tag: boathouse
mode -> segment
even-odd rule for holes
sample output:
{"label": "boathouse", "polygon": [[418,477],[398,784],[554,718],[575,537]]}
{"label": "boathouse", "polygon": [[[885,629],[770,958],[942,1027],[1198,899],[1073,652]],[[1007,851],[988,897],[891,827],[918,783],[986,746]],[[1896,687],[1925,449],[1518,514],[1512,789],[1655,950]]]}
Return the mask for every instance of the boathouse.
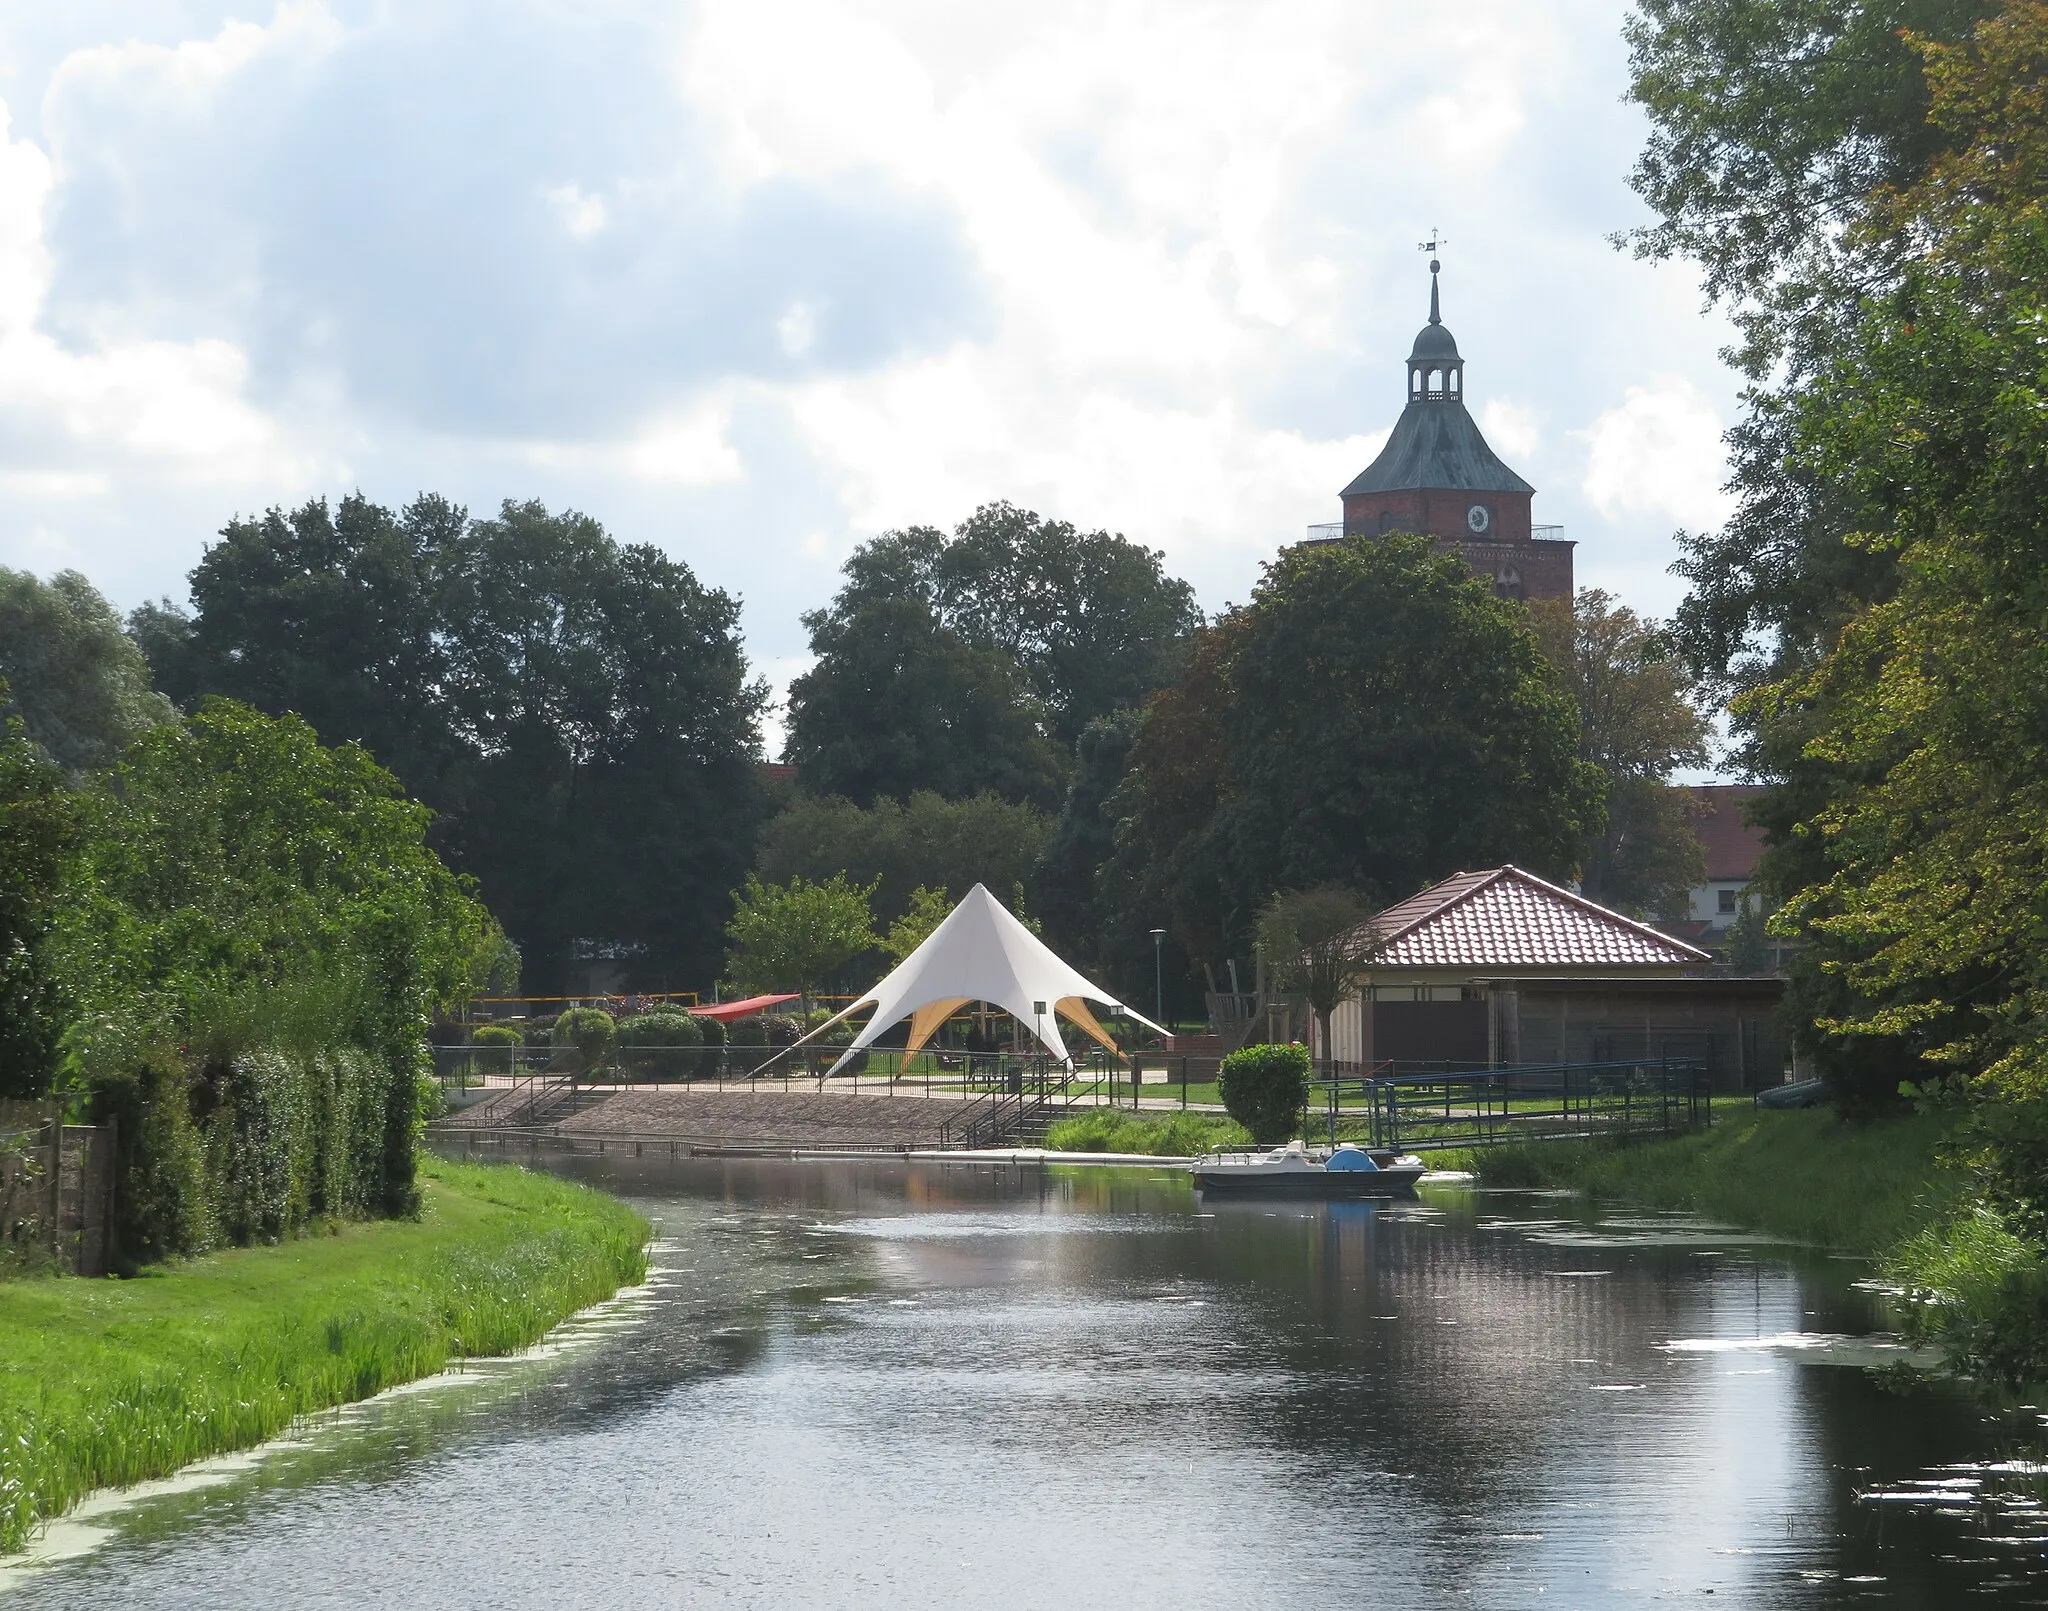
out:
{"label": "boathouse", "polygon": [[1735,977],[1715,970],[1708,952],[1510,865],[1448,878],[1379,913],[1358,931],[1359,991],[1332,1016],[1330,1049],[1340,1071],[1371,1067],[1475,1069],[1541,1063],[1593,1063],[1664,1058],[1704,1061],[1718,1090],[1746,1090],[1781,1081],[1786,1049],[1775,1019],[1783,982],[1774,977]]}

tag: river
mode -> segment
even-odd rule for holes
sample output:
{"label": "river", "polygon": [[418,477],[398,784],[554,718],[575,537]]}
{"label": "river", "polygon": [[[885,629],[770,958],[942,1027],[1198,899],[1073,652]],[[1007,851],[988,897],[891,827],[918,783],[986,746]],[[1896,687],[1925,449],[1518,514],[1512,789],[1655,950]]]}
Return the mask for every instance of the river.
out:
{"label": "river", "polygon": [[51,1530],[38,1563],[0,1575],[5,1607],[777,1607],[1477,1607],[2034,1605],[2048,1603],[2041,1414],[1902,1377],[1857,1267],[1688,1220],[1533,1194],[1433,1188],[1409,1205],[1205,1205],[1163,1172],[952,1164],[578,1158],[555,1165],[632,1199],[660,1225],[650,1285],[571,1326],[552,1347],[315,1419],[287,1442],[110,1504]]}

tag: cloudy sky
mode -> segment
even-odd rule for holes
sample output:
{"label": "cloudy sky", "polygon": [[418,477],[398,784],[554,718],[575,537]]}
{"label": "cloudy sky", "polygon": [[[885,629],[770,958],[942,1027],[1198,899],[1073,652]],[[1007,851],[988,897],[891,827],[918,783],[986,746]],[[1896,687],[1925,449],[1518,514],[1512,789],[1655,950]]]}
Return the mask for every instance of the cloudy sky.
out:
{"label": "cloudy sky", "polygon": [[860,538],[905,522],[948,524],[999,498],[1162,547],[1211,608],[1244,596],[1275,546],[1338,514],[1336,491],[1373,455],[1401,402],[1402,358],[1426,311],[1425,236],[1443,231],[1445,317],[1467,357],[1470,394],[1494,446],[1538,486],[1537,517],[1579,540],[1579,578],[1662,614],[1676,601],[1671,531],[1716,520],[1733,384],[1716,357],[1727,336],[1685,266],[1639,264],[1606,240],[1643,217],[1624,181],[1643,129],[1623,95],[1622,6],[1597,0],[1263,0],[1254,4],[1104,0],[292,0],[228,8],[169,0],[73,0],[0,9],[0,565],[85,571],[120,606],[171,593],[228,517],[356,488],[389,503],[432,488],[484,511],[509,496],[586,509],[623,539],[654,542],[745,599],[750,649],[778,683],[803,662],[798,612],[830,596],[838,563]]}

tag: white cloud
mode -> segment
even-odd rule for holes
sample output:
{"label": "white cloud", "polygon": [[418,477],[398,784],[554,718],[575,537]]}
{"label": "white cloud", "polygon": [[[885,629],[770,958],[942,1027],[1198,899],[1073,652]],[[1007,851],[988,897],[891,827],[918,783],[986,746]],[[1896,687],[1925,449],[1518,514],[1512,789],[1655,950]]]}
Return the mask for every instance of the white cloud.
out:
{"label": "white cloud", "polygon": [[114,340],[78,346],[61,343],[38,327],[53,273],[41,226],[53,186],[52,164],[34,143],[12,139],[8,111],[0,104],[0,427],[12,441],[13,452],[0,445],[7,490],[70,500],[108,486],[107,455],[135,457],[171,474],[208,481],[233,481],[255,470],[288,476],[303,468],[273,421],[247,401],[245,357],[230,343],[214,338]]}
{"label": "white cloud", "polygon": [[541,194],[554,210],[563,230],[574,239],[584,239],[603,231],[609,219],[607,205],[601,196],[588,195],[574,184],[543,187]]}
{"label": "white cloud", "polygon": [[798,301],[793,303],[777,322],[776,327],[779,343],[785,355],[799,360],[809,354],[815,343],[817,335],[817,312],[808,302]]}
{"label": "white cloud", "polygon": [[1537,409],[1506,398],[1488,398],[1480,409],[1480,425],[1491,446],[1511,461],[1527,459],[1537,451],[1541,438],[1540,416]]}
{"label": "white cloud", "polygon": [[1611,519],[1641,513],[1662,514],[1694,528],[1715,525],[1727,517],[1732,501],[1721,486],[1726,477],[1725,424],[1711,401],[1689,380],[1680,376],[1659,376],[1646,385],[1628,387],[1624,403],[1599,415],[1580,435],[1589,449],[1582,490],[1595,507]]}
{"label": "white cloud", "polygon": [[1471,0],[1425,9],[1383,0],[986,0],[707,0],[686,12],[648,0],[420,0],[403,7],[286,3],[255,24],[192,0],[190,24],[0,26],[0,78],[39,119],[33,136],[0,136],[0,564],[64,555],[127,601],[170,587],[229,513],[353,486],[392,503],[428,486],[479,508],[511,495],[576,505],[748,594],[750,647],[768,664],[801,663],[798,611],[824,598],[850,545],[887,525],[950,522],[999,497],[1161,546],[1212,606],[1243,595],[1275,546],[1336,513],[1336,492],[1375,452],[1401,403],[1401,363],[1428,290],[1415,242],[1444,226],[1445,305],[1489,439],[1540,487],[1538,519],[1568,522],[1582,572],[1668,610],[1669,521],[1712,518],[1727,393],[1689,275],[1612,254],[1601,237],[1637,215],[1622,181],[1641,127],[1616,101],[1625,65],[1611,0]]}

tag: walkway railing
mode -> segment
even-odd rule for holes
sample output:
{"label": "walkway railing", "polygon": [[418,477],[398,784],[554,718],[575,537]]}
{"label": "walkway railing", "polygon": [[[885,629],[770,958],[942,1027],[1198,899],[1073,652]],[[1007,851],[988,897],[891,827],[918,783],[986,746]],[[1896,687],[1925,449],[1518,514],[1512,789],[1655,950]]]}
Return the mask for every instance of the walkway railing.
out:
{"label": "walkway railing", "polygon": [[1333,1142],[1341,1137],[1364,1139],[1374,1146],[1416,1151],[1552,1139],[1581,1139],[1674,1134],[1711,1125],[1711,1070],[1703,1060],[1640,1060],[1610,1063],[1525,1065],[1487,1070],[1369,1075],[1312,1081],[1304,1112],[1305,1128],[1321,1128]]}

